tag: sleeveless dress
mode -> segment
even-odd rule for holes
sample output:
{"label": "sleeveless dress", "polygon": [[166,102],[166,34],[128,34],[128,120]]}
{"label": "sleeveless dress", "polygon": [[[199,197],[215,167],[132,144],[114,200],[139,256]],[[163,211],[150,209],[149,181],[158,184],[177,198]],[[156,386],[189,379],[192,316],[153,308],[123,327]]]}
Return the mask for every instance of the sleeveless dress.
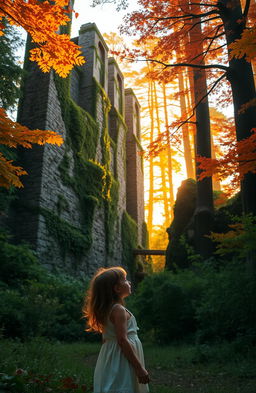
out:
{"label": "sleeveless dress", "polygon": [[[148,384],[140,384],[133,368],[122,352],[117,340],[114,326],[109,318],[104,330],[103,335],[104,342],[101,348],[96,365],[94,375],[94,393],[149,393]],[[137,332],[138,328],[135,317],[126,308],[126,310],[130,315],[130,317],[127,321],[127,336],[129,341],[132,345],[138,358],[144,367],[144,356],[141,342],[138,337]]]}

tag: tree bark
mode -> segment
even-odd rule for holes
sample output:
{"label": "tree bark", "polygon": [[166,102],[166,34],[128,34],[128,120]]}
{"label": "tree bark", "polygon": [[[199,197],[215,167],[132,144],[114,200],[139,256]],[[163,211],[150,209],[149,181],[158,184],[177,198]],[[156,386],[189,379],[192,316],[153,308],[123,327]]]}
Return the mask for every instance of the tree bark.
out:
{"label": "tree bark", "polygon": [[[234,59],[234,58],[229,61],[230,68],[227,75],[229,81],[231,85],[234,107],[234,112],[237,142],[247,138],[251,135],[251,129],[256,126],[256,114],[255,107],[250,107],[243,113],[239,113],[241,106],[256,97],[253,73],[251,64],[244,59]],[[236,40],[240,38],[245,26],[241,21],[243,17],[240,0],[233,0],[231,8],[229,0],[222,0],[219,4],[221,15],[224,25],[226,35],[227,45],[229,45]],[[246,214],[251,213],[256,216],[256,175],[249,172],[246,174],[241,182],[241,193],[243,212]]]}
{"label": "tree bark", "polygon": [[[197,199],[196,210],[194,215],[195,225],[195,240],[196,250],[204,259],[209,258],[212,254],[213,249],[211,241],[206,235],[209,235],[212,228],[213,220],[213,203],[212,182],[212,178],[208,177],[200,181],[198,179],[201,172],[196,164],[197,192]],[[196,113],[196,155],[211,158],[211,143],[210,120],[209,108],[207,94],[207,87],[206,74],[204,69],[199,69],[195,68],[193,71],[194,93],[194,101],[197,106],[195,111]],[[199,23],[190,31],[190,41],[193,42],[198,54],[202,53],[203,51],[201,24]],[[195,13],[200,13],[200,7],[191,5],[191,10]],[[204,65],[204,61],[203,56],[199,56],[197,59],[198,64]],[[199,18],[196,21],[199,22]]]}
{"label": "tree bark", "polygon": [[167,135],[167,149],[168,169],[168,174],[170,199],[169,201],[170,209],[169,211],[170,215],[170,221],[172,220],[173,216],[174,197],[173,186],[173,175],[172,170],[173,172],[172,163],[172,153],[170,140],[169,135],[169,125],[168,114],[167,105],[166,88],[165,84],[163,81],[162,87],[163,91],[164,117],[165,124],[165,128]]}
{"label": "tree bark", "polygon": [[[153,210],[154,188],[154,167],[153,158],[151,155],[149,158],[149,190],[148,211],[148,217],[147,224],[149,236],[149,245],[151,240],[152,235],[153,219]],[[150,117],[150,143],[152,143],[154,138],[154,117],[153,113],[154,107],[153,108],[154,103],[153,96],[152,81],[149,81],[148,92],[148,105]]]}
{"label": "tree bark", "polygon": [[[166,168],[164,163],[163,156],[163,152],[159,152],[159,164],[161,175],[161,184],[164,206],[164,216],[165,220],[164,224],[166,228],[169,226],[169,206],[167,194],[166,178],[165,169]],[[156,82],[153,82],[154,94],[154,107],[156,115],[157,125],[158,135],[162,134],[161,133],[161,128],[159,112],[159,108],[158,104],[156,86]]]}
{"label": "tree bark", "polygon": [[[184,148],[184,154],[186,169],[187,174],[187,178],[191,178],[193,179],[195,178],[193,165],[191,149],[189,135],[189,128],[188,123],[184,123],[182,127],[183,144]],[[179,88],[180,94],[180,102],[181,114],[182,118],[186,118],[187,114],[186,102],[185,97],[184,90],[185,92],[184,80],[184,76],[182,71],[178,75]]]}

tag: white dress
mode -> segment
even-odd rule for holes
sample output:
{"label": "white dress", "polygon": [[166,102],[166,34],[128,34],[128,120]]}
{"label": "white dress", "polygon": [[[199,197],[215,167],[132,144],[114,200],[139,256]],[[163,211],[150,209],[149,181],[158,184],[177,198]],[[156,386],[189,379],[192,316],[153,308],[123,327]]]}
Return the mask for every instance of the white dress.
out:
{"label": "white dress", "polygon": [[[111,321],[108,318],[108,322],[104,330],[103,335],[104,342],[101,348],[96,365],[94,375],[94,393],[149,393],[148,385],[139,383],[133,368],[122,352],[116,338],[115,329]],[[127,322],[127,336],[129,341],[132,345],[138,358],[144,367],[144,356],[141,342],[138,337],[137,332],[138,328],[135,317],[127,310],[127,311],[131,316]]]}

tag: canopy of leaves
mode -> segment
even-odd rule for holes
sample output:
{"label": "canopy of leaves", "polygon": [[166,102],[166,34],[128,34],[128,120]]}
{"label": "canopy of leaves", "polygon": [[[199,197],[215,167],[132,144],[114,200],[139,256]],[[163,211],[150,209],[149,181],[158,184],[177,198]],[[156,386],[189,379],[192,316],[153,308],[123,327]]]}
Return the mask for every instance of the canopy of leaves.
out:
{"label": "canopy of leaves", "polygon": [[[58,34],[60,26],[66,26],[70,20],[69,15],[72,11],[69,0],[57,0],[53,2],[34,0],[14,0],[0,0],[0,22],[5,16],[9,23],[14,25],[23,27],[30,35],[36,46],[30,50],[30,61],[36,61],[43,72],[48,72],[52,67],[61,77],[66,77],[74,66],[83,64],[85,60],[81,55],[79,48],[70,38],[67,34]],[[4,34],[5,25],[1,22],[0,30]]]}

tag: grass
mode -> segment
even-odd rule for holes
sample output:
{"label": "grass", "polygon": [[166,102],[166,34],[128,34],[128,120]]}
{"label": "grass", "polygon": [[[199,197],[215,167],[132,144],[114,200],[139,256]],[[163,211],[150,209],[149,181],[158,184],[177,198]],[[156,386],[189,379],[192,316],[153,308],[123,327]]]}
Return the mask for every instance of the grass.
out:
{"label": "grass", "polygon": [[[150,344],[145,344],[144,349],[147,368],[149,369],[152,380],[150,387],[150,393],[256,393],[256,352],[254,348],[241,344],[224,344],[216,345],[190,345],[180,344],[169,346],[161,346]],[[90,387],[87,392],[91,391],[93,372],[100,345],[99,343],[54,343],[38,338],[25,343],[19,341],[1,340],[0,362],[1,372],[12,375],[16,369],[22,369],[38,375],[47,375],[52,374],[64,377],[72,376],[79,383]],[[48,391],[46,390],[23,390],[22,393],[31,392]],[[77,390],[68,389],[64,392],[73,392]],[[0,393],[8,391],[0,388]],[[14,389],[9,391],[16,393]],[[54,393],[60,390],[51,391]]]}

